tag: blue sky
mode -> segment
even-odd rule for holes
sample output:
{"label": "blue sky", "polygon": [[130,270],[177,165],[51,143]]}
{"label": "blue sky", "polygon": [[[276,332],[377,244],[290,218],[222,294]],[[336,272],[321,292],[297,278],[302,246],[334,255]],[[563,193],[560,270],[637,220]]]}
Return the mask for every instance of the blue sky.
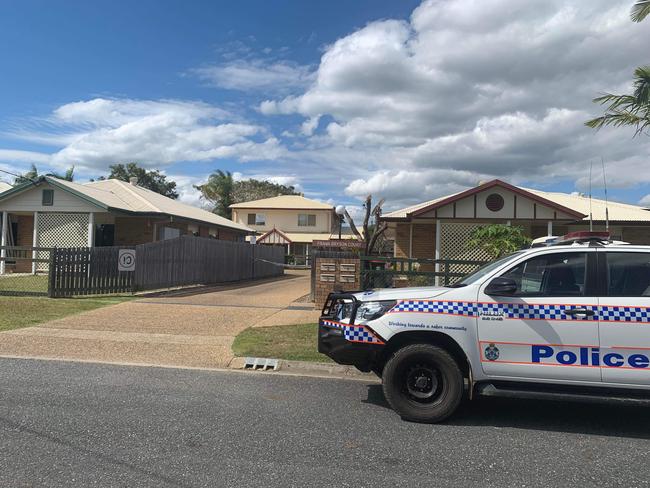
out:
{"label": "blue sky", "polygon": [[613,197],[625,201],[650,203],[647,136],[632,138],[631,131],[589,131],[581,123],[599,110],[589,100],[600,91],[628,89],[633,67],[643,63],[649,26],[631,24],[627,16],[632,2],[596,0],[587,8],[579,2],[531,1],[525,9],[501,0],[488,0],[475,5],[471,0],[409,1],[166,1],[58,2],[25,0],[0,6],[0,129],[0,169],[22,172],[33,162],[43,170],[64,168],[74,164],[80,181],[107,173],[109,163],[133,161],[162,170],[181,184],[184,201],[200,203],[192,187],[217,168],[235,172],[240,177],[260,177],[298,185],[308,196],[356,206],[366,193],[386,197],[389,209],[433,198],[496,177],[520,184],[563,191],[585,190],[589,165],[594,162],[600,183],[600,157],[605,158]]}

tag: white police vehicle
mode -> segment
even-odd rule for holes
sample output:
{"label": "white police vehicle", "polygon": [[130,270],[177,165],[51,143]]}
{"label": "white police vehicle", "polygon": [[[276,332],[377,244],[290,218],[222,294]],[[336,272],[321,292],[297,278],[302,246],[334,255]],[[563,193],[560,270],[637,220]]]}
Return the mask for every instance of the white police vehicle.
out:
{"label": "white police vehicle", "polygon": [[351,293],[334,293],[329,296],[319,323],[318,350],[340,363],[353,365],[364,371],[373,371],[382,377],[385,397],[396,412],[405,419],[426,422],[441,421],[453,413],[465,396],[481,395],[648,403],[650,387],[650,246],[612,245],[602,233],[575,233],[560,239],[552,246],[523,250],[492,262],[449,287],[403,288]]}

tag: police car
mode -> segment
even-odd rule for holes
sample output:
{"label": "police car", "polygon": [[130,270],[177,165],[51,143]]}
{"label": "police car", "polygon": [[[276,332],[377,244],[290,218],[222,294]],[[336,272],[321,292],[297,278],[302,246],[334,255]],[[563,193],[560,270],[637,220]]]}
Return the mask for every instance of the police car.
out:
{"label": "police car", "polygon": [[606,233],[583,233],[568,234],[548,246],[523,250],[494,261],[450,286],[388,289],[353,293],[333,293],[328,297],[319,322],[318,349],[339,363],[353,365],[363,371],[373,371],[381,376],[386,400],[403,419],[437,423],[452,414],[465,396],[470,399],[476,395],[648,403],[650,386],[650,246],[612,244]]}

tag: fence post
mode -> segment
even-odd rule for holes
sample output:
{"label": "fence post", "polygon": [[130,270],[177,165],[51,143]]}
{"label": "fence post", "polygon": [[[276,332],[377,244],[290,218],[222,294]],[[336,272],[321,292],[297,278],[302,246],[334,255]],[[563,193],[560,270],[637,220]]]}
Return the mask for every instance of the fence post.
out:
{"label": "fence post", "polygon": [[50,250],[49,262],[48,267],[48,298],[54,298],[55,288],[55,255],[58,248],[54,248]]}

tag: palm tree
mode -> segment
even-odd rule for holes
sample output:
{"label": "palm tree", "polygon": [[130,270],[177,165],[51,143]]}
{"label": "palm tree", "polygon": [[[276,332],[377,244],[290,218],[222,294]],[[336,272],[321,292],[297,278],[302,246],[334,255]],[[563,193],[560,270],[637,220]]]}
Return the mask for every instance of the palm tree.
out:
{"label": "palm tree", "polygon": [[202,197],[210,202],[214,205],[213,212],[227,218],[231,218],[232,211],[229,207],[234,202],[233,193],[235,183],[231,172],[227,171],[217,170],[208,177],[206,184],[194,186],[202,193]]}
{"label": "palm tree", "polygon": [[[592,100],[596,103],[606,106],[604,115],[585,122],[588,127],[599,129],[605,126],[631,126],[635,127],[637,135],[650,129],[650,66],[644,66],[636,69],[634,73],[634,92],[630,95],[625,94],[621,95],[607,93]],[[631,11],[631,19],[635,22],[640,22],[650,15],[650,0],[637,0]]]}
{"label": "palm tree", "polygon": [[[35,164],[32,164],[30,170],[22,175],[15,178],[14,184],[17,185],[29,182],[33,182],[40,177],[39,172]],[[46,174],[45,176],[51,176],[60,179],[72,182],[74,178],[74,171],[75,167],[71,166],[64,174],[60,174],[51,172]]]}

